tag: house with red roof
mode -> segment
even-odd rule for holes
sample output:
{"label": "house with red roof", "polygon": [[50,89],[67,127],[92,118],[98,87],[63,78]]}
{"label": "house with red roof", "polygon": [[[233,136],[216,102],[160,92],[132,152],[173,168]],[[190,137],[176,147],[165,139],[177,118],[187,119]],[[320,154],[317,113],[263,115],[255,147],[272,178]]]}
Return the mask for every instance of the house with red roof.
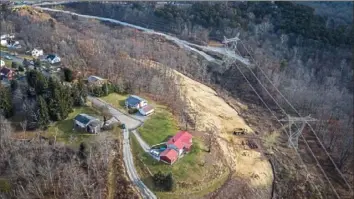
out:
{"label": "house with red roof", "polygon": [[170,164],[173,164],[178,158],[178,154],[176,150],[169,148],[165,150],[160,154],[160,160]]}
{"label": "house with red roof", "polygon": [[167,144],[167,148],[169,148],[173,149],[177,151],[179,156],[183,155],[182,154],[190,151],[192,144],[192,137],[193,137],[189,132],[185,131],[180,131],[174,136],[168,140]]}
{"label": "house with red roof", "polygon": [[10,80],[12,79],[14,75],[14,71],[8,68],[4,67],[0,69],[0,77],[5,77],[9,80]]}

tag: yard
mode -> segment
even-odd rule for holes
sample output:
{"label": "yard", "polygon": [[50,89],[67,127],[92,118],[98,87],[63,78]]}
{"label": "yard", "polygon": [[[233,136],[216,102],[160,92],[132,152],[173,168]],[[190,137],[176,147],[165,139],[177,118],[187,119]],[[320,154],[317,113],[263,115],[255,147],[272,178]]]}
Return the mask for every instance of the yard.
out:
{"label": "yard", "polygon": [[71,146],[75,147],[79,146],[80,142],[87,141],[96,136],[95,135],[83,132],[80,132],[73,130],[73,125],[74,123],[73,118],[80,113],[84,113],[96,116],[100,115],[99,112],[92,108],[87,106],[83,107],[78,107],[74,108],[72,113],[70,113],[68,117],[64,120],[52,123],[47,130],[41,131],[32,131],[17,133],[12,137],[19,139],[28,139],[34,137],[38,132],[42,136],[46,138],[52,139],[56,137],[56,142],[62,142]]}
{"label": "yard", "polygon": [[69,115],[65,120],[59,121],[55,123],[48,128],[43,135],[43,136],[48,137],[57,137],[57,141],[61,141],[68,144],[73,145],[78,145],[83,141],[88,139],[92,136],[96,136],[95,135],[84,132],[78,132],[73,129],[73,122],[74,124],[73,118],[77,115],[81,113],[85,113],[90,115],[97,116],[99,115],[99,112],[94,109],[90,107],[76,107],[78,108],[74,108],[73,112],[69,114]]}
{"label": "yard", "polygon": [[110,104],[114,107],[120,110],[122,110],[126,112],[125,107],[125,99],[129,96],[127,95],[123,95],[115,93],[112,93],[107,96],[101,97],[99,98]]}
{"label": "yard", "polygon": [[[194,139],[193,144],[193,148],[191,152],[175,162],[172,166],[158,161],[154,159],[148,154],[143,151],[134,136],[132,136],[131,141],[132,152],[135,159],[134,162],[139,175],[145,184],[150,188],[161,198],[173,198],[190,197],[199,198],[204,195],[219,188],[223,184],[227,178],[228,174],[227,168],[224,168],[223,174],[213,177],[211,176],[216,175],[215,166],[205,163],[205,157],[209,154],[203,149],[205,148],[200,140]],[[156,191],[150,172],[154,174],[159,171],[166,173],[171,172],[175,181],[175,190],[171,192],[162,192]]]}
{"label": "yard", "polygon": [[138,129],[139,132],[142,138],[150,145],[154,145],[168,140],[168,138],[174,135],[178,132],[178,128],[177,123],[173,117],[172,113],[165,107],[160,105],[156,105],[158,106],[154,106],[155,110],[155,112],[151,115],[149,117],[144,123],[143,126]]}

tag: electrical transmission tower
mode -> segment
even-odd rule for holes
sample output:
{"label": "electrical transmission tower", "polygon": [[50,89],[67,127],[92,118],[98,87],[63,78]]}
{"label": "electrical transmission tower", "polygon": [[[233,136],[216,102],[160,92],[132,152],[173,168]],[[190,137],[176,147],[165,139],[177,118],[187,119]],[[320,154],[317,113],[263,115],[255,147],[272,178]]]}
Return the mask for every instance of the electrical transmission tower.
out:
{"label": "electrical transmission tower", "polygon": [[[308,122],[317,121],[316,119],[310,117],[310,115],[305,117],[294,117],[289,115],[288,114],[286,119],[281,119],[278,121],[288,122],[289,133],[289,137],[288,142],[289,147],[293,147],[297,149],[298,149],[298,139],[301,135],[303,130]],[[297,123],[301,123],[301,127],[294,131],[292,130],[292,126]]]}

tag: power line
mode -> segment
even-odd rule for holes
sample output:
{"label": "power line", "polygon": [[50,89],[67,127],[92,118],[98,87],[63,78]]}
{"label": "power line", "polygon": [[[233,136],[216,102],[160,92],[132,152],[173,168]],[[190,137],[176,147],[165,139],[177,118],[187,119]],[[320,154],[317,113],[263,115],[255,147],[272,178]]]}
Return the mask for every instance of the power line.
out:
{"label": "power line", "polygon": [[[273,116],[274,116],[280,125],[284,127],[284,126],[273,112],[269,107],[258,93],[255,88],[254,88],[250,82],[241,70],[237,64],[236,63],[236,67],[238,70],[242,75],[247,82],[251,88],[262,102]],[[310,174],[306,165],[301,157],[301,156],[297,150],[296,150],[294,146],[291,146],[294,148],[297,155],[300,158],[301,162],[304,166],[305,170],[307,174]],[[317,186],[312,182],[309,183],[312,184],[320,195],[322,196],[322,195]],[[289,136],[288,137],[290,136],[288,132],[284,129],[285,133]],[[321,182],[323,183],[322,179]]]}
{"label": "power line", "polygon": [[[295,112],[295,113],[301,117],[302,117],[301,115],[296,109],[289,101],[280,91],[273,83],[270,79],[265,73],[263,69],[259,66],[259,64],[254,58],[244,44],[243,41],[240,40],[241,45],[242,45],[247,52],[255,63],[255,65],[259,68],[262,73],[275,89],[286,102]],[[351,195],[353,195],[353,191],[351,186],[345,178],[344,176],[334,161],[331,156],[326,149],[316,133],[312,126],[307,122],[306,122],[311,129],[317,140],[320,144],[324,151],[331,161],[332,163],[335,167],[337,171],[348,187],[350,191]]]}
{"label": "power line", "polygon": [[[319,163],[316,157],[312,151],[310,147],[307,142],[302,135],[301,135],[306,145],[310,151],[316,162],[318,167],[320,167],[321,170],[323,174],[329,183],[332,189],[338,198],[340,198],[337,192],[332,184],[329,179],[327,175]],[[249,67],[247,67],[251,72],[257,80],[262,87],[263,87],[268,94],[282,111],[283,113],[287,115],[286,111],[282,108],[270,93],[265,87],[254,73]],[[242,72],[238,67],[238,65],[236,65],[237,68],[247,81],[250,86],[252,86],[244,74]],[[293,147],[298,154],[304,165],[306,168],[306,166],[301,158],[301,157],[294,145],[291,142],[291,146],[293,146]],[[256,92],[257,96],[261,99],[263,103],[265,103],[255,89],[252,87],[252,89]],[[237,50],[237,47],[234,45],[232,45],[231,50]],[[236,42],[234,41],[230,41],[224,40],[226,44],[230,42]],[[272,113],[280,123],[281,123],[276,116]],[[287,133],[289,137],[290,137],[290,134]],[[227,59],[233,59],[228,57]],[[228,60],[228,63],[230,63],[230,60]],[[309,174],[308,170],[306,169],[308,174]],[[315,186],[317,190],[318,191],[317,187]],[[267,107],[269,108],[268,105]],[[282,125],[283,127],[283,124]]]}

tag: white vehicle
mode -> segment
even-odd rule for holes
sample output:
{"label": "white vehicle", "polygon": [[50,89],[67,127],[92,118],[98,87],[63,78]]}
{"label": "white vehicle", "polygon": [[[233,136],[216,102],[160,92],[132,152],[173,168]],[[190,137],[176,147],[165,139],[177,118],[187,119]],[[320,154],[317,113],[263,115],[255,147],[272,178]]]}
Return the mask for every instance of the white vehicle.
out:
{"label": "white vehicle", "polygon": [[9,60],[13,60],[12,59],[11,57],[7,55],[6,57],[5,55],[5,59]]}

